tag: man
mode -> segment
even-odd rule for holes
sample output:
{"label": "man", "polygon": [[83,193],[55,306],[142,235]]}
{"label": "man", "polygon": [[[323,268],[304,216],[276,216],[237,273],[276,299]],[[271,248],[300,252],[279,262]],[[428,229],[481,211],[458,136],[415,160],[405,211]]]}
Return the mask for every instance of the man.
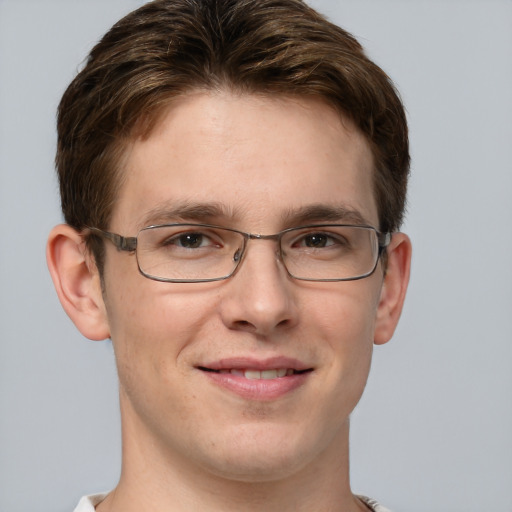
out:
{"label": "man", "polygon": [[407,129],[403,107],[388,77],[365,56],[356,40],[298,0],[157,0],[128,15],[111,29],[91,52],[86,65],[66,91],[59,106],[57,163],[65,223],[50,233],[47,252],[49,267],[62,305],[79,330],[89,339],[112,339],[119,374],[123,445],[122,473],[117,488],[108,494],[83,498],[76,511],[301,511],[384,511],[374,500],[353,495],[350,489],[348,448],[349,418],[363,391],[369,370],[373,345],[389,341],[400,315],[408,280],[411,251],[409,237],[397,231],[402,220],[409,164]]}

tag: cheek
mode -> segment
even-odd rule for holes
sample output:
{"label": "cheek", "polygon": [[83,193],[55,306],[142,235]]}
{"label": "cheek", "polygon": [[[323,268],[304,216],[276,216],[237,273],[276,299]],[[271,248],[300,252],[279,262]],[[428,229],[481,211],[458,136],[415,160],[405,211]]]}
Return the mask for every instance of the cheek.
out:
{"label": "cheek", "polygon": [[211,318],[215,303],[212,298],[180,285],[151,281],[137,274],[132,278],[125,278],[129,275],[126,271],[122,280],[119,275],[112,275],[111,282],[118,284],[114,287],[109,287],[106,280],[106,305],[112,339],[121,383],[128,385],[128,381],[140,379],[138,383],[134,382],[133,389],[141,385],[142,379],[149,384],[157,385],[158,380],[168,380],[170,376],[180,370],[180,364],[189,347],[206,331],[206,325]]}
{"label": "cheek", "polygon": [[364,388],[369,373],[372,355],[378,298],[378,287],[371,286],[371,282],[365,283],[359,282],[336,283],[343,286],[324,295],[321,303],[317,304],[314,309],[316,313],[310,319],[312,329],[318,328],[326,348],[324,355],[330,381],[333,389],[342,389],[349,394],[357,401]]}
{"label": "cheek", "polygon": [[335,286],[317,295],[318,299],[309,306],[309,311],[314,312],[314,317],[310,317],[311,326],[317,325],[323,330],[326,340],[333,350],[347,349],[356,351],[366,344],[373,345],[373,340],[380,289],[370,278],[366,280],[336,283]]}
{"label": "cheek", "polygon": [[[112,340],[115,354],[122,399],[122,411],[132,410],[136,416],[141,418],[156,431],[160,432],[162,425],[174,425],[178,416],[186,423],[186,430],[191,432],[195,428],[193,411],[198,409],[196,391],[186,383],[190,380],[190,368],[187,364],[187,355],[194,351],[193,347],[202,339],[207,331],[206,325],[211,315],[211,303],[191,294],[145,292],[140,287],[136,296],[136,308],[132,307],[125,302],[111,301],[109,315],[112,320]],[[166,283],[153,283],[159,285],[166,287]]]}
{"label": "cheek", "polygon": [[200,332],[210,316],[212,308],[212,303],[206,300],[173,294],[152,294],[146,295],[139,290],[133,305],[121,298],[109,308],[108,313],[111,324],[112,336],[113,340],[122,340],[123,345],[128,345],[135,349],[146,351],[159,351],[172,352],[178,355],[196,333]]}

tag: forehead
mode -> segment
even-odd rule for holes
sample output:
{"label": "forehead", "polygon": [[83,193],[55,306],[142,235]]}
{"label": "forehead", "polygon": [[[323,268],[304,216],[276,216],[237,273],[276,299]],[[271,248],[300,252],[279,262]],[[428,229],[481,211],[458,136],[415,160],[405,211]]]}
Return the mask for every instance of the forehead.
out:
{"label": "forehead", "polygon": [[321,211],[323,206],[339,212],[347,211],[348,215],[374,225],[378,224],[372,181],[373,163],[371,152],[365,139],[350,122],[321,100],[301,97],[257,95],[237,95],[226,92],[195,92],[173,101],[162,114],[149,136],[130,142],[123,168],[124,177],[112,219],[112,227],[135,230],[150,224],[196,217],[206,221],[227,220],[247,229],[270,229],[269,218],[275,219],[274,229],[282,229],[285,219],[291,220],[295,211]]}

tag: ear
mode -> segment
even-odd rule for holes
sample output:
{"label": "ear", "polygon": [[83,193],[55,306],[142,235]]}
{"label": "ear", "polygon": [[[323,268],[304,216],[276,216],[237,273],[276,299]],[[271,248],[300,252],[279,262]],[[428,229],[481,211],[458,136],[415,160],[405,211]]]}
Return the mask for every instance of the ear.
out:
{"label": "ear", "polygon": [[49,270],[60,301],[64,309],[75,325],[83,335],[92,340],[102,340],[109,337],[109,326],[102,294],[100,277],[92,255],[88,252],[82,237],[78,232],[68,225],[58,225],[50,232],[46,253]]}
{"label": "ear", "polygon": [[398,323],[401,313],[409,280],[412,250],[411,242],[408,236],[402,233],[394,233],[390,244],[387,249],[387,266],[377,311],[376,326],[374,337],[375,344],[383,344],[390,340]]}

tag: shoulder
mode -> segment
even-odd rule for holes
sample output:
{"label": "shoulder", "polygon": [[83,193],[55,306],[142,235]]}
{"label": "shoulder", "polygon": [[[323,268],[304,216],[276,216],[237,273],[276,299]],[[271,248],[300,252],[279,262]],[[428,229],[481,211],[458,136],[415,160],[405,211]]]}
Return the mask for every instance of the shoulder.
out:
{"label": "shoulder", "polygon": [[86,496],[82,497],[77,506],[74,510],[74,512],[95,512],[95,506],[105,499],[108,493],[102,493],[100,494]]}
{"label": "shoulder", "polygon": [[388,508],[384,507],[381,505],[375,500],[371,498],[365,497],[367,496],[358,495],[357,497],[364,503],[368,506],[371,511],[376,512],[391,512]]}

